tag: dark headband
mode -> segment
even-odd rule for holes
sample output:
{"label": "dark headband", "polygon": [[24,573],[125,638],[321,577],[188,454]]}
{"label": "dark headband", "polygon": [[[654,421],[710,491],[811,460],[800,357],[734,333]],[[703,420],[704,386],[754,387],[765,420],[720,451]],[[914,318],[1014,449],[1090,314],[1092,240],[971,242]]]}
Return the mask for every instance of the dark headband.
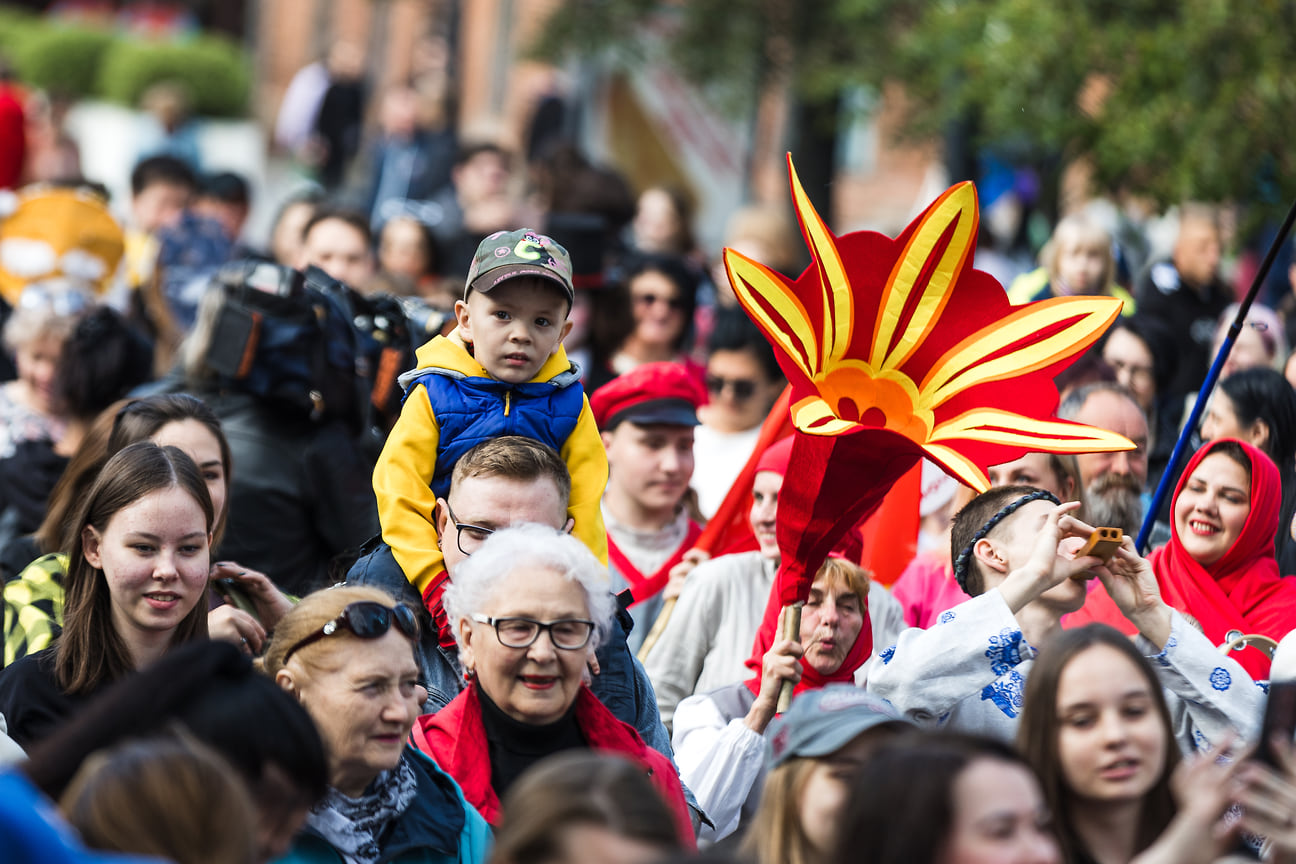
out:
{"label": "dark headband", "polygon": [[1028,503],[1039,500],[1047,500],[1056,506],[1061,503],[1055,495],[1045,490],[1036,490],[1014,500],[1002,508],[983,525],[973,536],[969,542],[960,552],[953,565],[954,576],[960,588],[967,594],[967,577],[974,546],[1006,518]]}

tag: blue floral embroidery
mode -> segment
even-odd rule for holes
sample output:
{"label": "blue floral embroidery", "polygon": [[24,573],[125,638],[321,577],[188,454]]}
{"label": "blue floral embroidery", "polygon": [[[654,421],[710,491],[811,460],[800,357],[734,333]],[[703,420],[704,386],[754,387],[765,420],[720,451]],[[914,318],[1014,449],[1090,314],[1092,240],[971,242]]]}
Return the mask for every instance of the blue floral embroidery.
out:
{"label": "blue floral embroidery", "polygon": [[895,652],[895,647],[893,646],[881,652],[880,656],[884,665],[889,664]]}
{"label": "blue floral embroidery", "polygon": [[1171,663],[1168,657],[1168,653],[1177,646],[1177,640],[1173,635],[1168,638],[1163,649],[1157,654],[1152,656],[1150,659],[1163,667],[1169,667]]}
{"label": "blue floral embroidery", "polygon": [[1004,628],[999,635],[990,637],[989,642],[985,655],[991,662],[992,671],[997,675],[1002,675],[1023,661],[1023,635],[1021,631],[1008,628]]}
{"label": "blue floral embroidery", "polygon": [[947,610],[940,615],[937,622],[941,624],[954,620],[955,616],[955,612],[951,610]]}
{"label": "blue floral embroidery", "polygon": [[1008,675],[984,688],[981,694],[981,699],[991,701],[1009,718],[1016,718],[1023,704],[1024,679],[1017,671],[1011,670]]}
{"label": "blue floral embroidery", "polygon": [[1212,687],[1218,691],[1227,691],[1231,685],[1231,677],[1227,670],[1222,667],[1216,667],[1212,672],[1209,677]]}
{"label": "blue floral embroidery", "polygon": [[1194,749],[1199,751],[1208,749],[1210,746],[1210,742],[1200,729],[1194,729],[1193,733]]}
{"label": "blue floral embroidery", "polygon": [[1265,694],[1268,695],[1270,691],[1269,682],[1265,681],[1255,681],[1256,686]]}

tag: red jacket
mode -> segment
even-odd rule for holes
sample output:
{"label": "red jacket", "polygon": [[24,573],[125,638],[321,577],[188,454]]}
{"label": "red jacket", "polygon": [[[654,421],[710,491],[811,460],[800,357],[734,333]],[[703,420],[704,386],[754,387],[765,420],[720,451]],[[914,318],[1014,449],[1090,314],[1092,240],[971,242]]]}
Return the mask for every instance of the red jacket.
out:
{"label": "red jacket", "polygon": [[[440,711],[420,717],[411,733],[415,746],[431,757],[458,782],[467,800],[494,826],[500,818],[500,800],[491,785],[491,765],[477,688],[470,685]],[[677,772],[668,758],[646,745],[631,726],[617,719],[586,686],[582,686],[577,696],[574,718],[581,733],[592,749],[622,754],[644,768],[659,793],[674,813],[682,842],[688,849],[696,848],[691,819]]]}

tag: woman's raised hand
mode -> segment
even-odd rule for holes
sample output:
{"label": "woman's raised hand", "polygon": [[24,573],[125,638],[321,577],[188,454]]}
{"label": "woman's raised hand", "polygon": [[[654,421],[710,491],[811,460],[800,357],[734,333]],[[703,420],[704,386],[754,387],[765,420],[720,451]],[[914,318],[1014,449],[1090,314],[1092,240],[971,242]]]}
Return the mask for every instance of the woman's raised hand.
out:
{"label": "woman's raised hand", "polygon": [[1171,622],[1170,608],[1163,600],[1155,574],[1149,561],[1138,554],[1133,538],[1127,534],[1105,567],[1098,568],[1097,572],[1110,597],[1127,619],[1137,627],[1140,633],[1159,648],[1163,648],[1170,636]]}
{"label": "woman's raised hand", "polygon": [[1153,845],[1137,856],[1130,864],[1212,864],[1224,853],[1228,843],[1236,834],[1236,828],[1228,824],[1226,814],[1234,799],[1235,785],[1233,781],[1242,765],[1236,758],[1229,758],[1233,739],[1229,738],[1216,747],[1202,751],[1184,760],[1176,769],[1171,778],[1171,787],[1178,809],[1176,816]]}
{"label": "woman's raised hand", "polygon": [[208,630],[210,638],[231,642],[250,655],[258,654],[262,649],[266,639],[266,630],[253,616],[227,603],[208,612]]}
{"label": "woman's raised hand", "polygon": [[256,615],[267,630],[273,630],[280,618],[293,608],[293,601],[276,587],[266,575],[232,561],[221,561],[212,565],[210,579],[215,580],[226,580],[246,594],[253,604]]}
{"label": "woman's raised hand", "polygon": [[[760,689],[755,701],[745,718],[746,725],[759,734],[763,734],[766,727],[775,715],[779,693],[784,681],[795,683],[800,681],[802,671],[799,661],[805,650],[797,640],[777,639],[763,657]],[[785,617],[790,614],[788,608],[780,610],[776,631],[782,634]]]}
{"label": "woman's raised hand", "polygon": [[1276,740],[1271,742],[1271,749],[1280,765],[1277,770],[1253,761],[1245,762],[1238,771],[1235,785],[1237,802],[1244,808],[1240,826],[1249,833],[1267,838],[1272,854],[1271,861],[1289,864],[1296,861],[1296,754],[1291,741]]}

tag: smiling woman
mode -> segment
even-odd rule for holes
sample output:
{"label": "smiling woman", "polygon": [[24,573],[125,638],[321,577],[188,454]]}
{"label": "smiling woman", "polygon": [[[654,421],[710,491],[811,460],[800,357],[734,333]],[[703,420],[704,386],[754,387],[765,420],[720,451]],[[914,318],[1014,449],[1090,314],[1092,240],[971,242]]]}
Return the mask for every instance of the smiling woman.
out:
{"label": "smiling woman", "polygon": [[586,686],[587,665],[612,625],[614,600],[608,589],[608,574],[583,544],[571,536],[537,524],[495,531],[472,556],[459,565],[443,599],[458,644],[463,668],[473,683],[440,712],[420,718],[412,736],[419,749],[431,755],[463,788],[466,799],[494,825],[501,817],[500,799],[528,767],[559,751],[585,748],[622,754],[650,776],[653,786],[674,813],[681,843],[692,845],[692,828],[679,779],[668,759],[643,743],[632,727],[618,720]]}
{"label": "smiling woman", "polygon": [[1101,624],[1066,631],[1042,650],[1027,682],[1017,745],[1041,778],[1045,797],[1054,820],[1065,862],[1158,860],[1189,861],[1212,849],[1229,803],[1227,780],[1237,765],[1218,765],[1212,752],[1203,753],[1181,769],[1178,800],[1172,792],[1171,777],[1181,760],[1169,712],[1158,677],[1136,646],[1120,632]]}
{"label": "smiling woman", "polygon": [[[1167,602],[1199,621],[1204,632],[1217,645],[1227,640],[1229,631],[1264,634],[1278,640],[1296,626],[1296,587],[1281,577],[1273,555],[1281,495],[1279,473],[1271,459],[1253,445],[1223,437],[1204,445],[1187,465],[1172,503],[1172,536],[1169,544],[1153,553],[1150,559]],[[1251,649],[1238,655],[1239,662],[1258,680],[1268,679],[1269,658]]]}
{"label": "smiling woman", "polygon": [[45,736],[102,687],[161,657],[174,644],[207,637],[205,597],[209,565],[209,547],[214,515],[208,490],[194,461],[178,449],[145,442],[129,446],[109,460],[90,491],[71,532],[64,631],[50,648],[26,656],[0,673],[0,707],[13,738],[25,747]]}

